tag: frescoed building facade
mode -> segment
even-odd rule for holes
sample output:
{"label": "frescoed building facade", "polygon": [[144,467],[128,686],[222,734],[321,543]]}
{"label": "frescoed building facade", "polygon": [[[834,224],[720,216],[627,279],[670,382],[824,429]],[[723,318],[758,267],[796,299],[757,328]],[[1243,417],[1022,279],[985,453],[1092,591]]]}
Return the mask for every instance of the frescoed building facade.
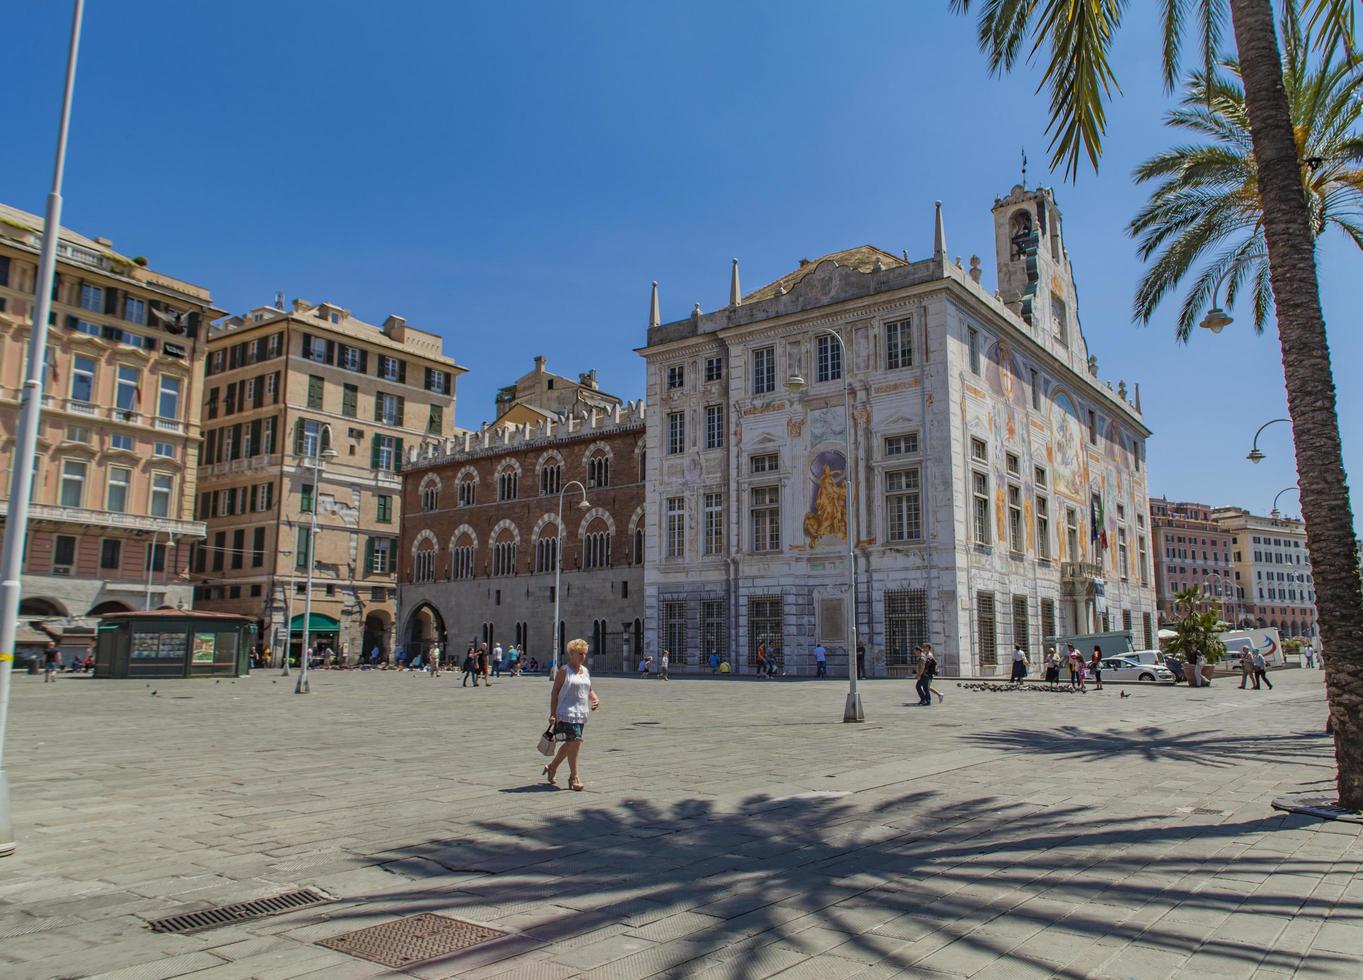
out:
{"label": "frescoed building facade", "polygon": [[847,429],[843,377],[850,385],[854,497],[850,522],[857,573],[856,622],[872,674],[908,672],[916,644],[931,641],[949,673],[1006,673],[1013,642],[1037,658],[1048,636],[1110,628],[1130,628],[1138,644],[1153,645],[1155,611],[1144,460],[1147,436],[1136,392],[1101,382],[1079,322],[1077,297],[1052,192],[1018,187],[994,204],[999,291],[985,288],[978,258],[951,261],[939,207],[932,255],[913,261],[866,245],[825,256],[744,297],[735,262],[729,306],[665,324],[657,313],[657,288],[643,357],[647,363],[646,648],[672,650],[674,669],[695,668],[713,652],[750,671],[758,644],[777,651],[788,672],[813,673],[812,646],[824,643],[834,672],[846,671],[848,514],[843,502]]}

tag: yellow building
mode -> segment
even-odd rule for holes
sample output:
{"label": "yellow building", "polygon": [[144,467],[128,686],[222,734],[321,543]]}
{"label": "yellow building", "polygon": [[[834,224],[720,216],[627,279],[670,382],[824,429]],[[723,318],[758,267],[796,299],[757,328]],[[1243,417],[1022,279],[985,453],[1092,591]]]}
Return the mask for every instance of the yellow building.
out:
{"label": "yellow building", "polygon": [[[69,627],[85,616],[110,611],[190,604],[191,595],[186,573],[189,543],[203,539],[204,525],[193,517],[198,457],[199,415],[208,322],[221,315],[206,289],[151,270],[144,259],[120,255],[107,238],[90,238],[62,228],[60,234],[38,451],[22,589],[21,616],[25,622]],[[31,330],[42,218],[0,204],[0,481],[0,515],[7,514],[22,385]]]}
{"label": "yellow building", "polygon": [[306,591],[308,538],[315,518],[311,635],[352,662],[375,647],[391,651],[401,506],[399,463],[405,448],[454,435],[455,382],[464,369],[443,353],[440,336],[413,328],[397,315],[376,326],[360,321],[340,306],[295,300],[286,311],[281,297],[276,306],[258,308],[215,327],[210,334],[203,405],[204,433],[197,515],[208,524],[208,538],[192,558],[196,608],[247,614],[260,622],[262,641],[278,652],[289,634],[295,654],[301,642]]}

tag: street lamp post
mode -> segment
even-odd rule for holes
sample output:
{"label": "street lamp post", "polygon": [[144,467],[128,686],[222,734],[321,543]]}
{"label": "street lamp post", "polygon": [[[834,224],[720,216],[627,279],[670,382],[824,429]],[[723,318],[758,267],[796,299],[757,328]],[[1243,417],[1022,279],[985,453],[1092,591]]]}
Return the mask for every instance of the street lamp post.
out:
{"label": "street lamp post", "polygon": [[[286,615],[284,640],[282,646],[282,676],[289,676],[289,658],[291,646],[292,628],[292,603],[295,590],[295,571],[291,567],[288,591],[286,599]],[[294,555],[292,549],[280,549],[277,554],[287,561]]]}
{"label": "street lamp post", "polygon": [[1220,598],[1224,596],[1226,600],[1223,606],[1223,612],[1227,606],[1232,610],[1232,617],[1230,621],[1232,626],[1237,625],[1237,620],[1233,617],[1234,601],[1234,586],[1221,572],[1214,570],[1205,575],[1202,583],[1205,587],[1213,575],[1217,581],[1217,590],[1215,594]]}
{"label": "street lamp post", "polygon": [[1283,494],[1299,490],[1298,485],[1292,485],[1281,490],[1274,496],[1270,511],[1270,517],[1276,520],[1281,518],[1281,513],[1278,508],[1277,504],[1279,499]]}
{"label": "street lamp post", "polygon": [[[334,459],[338,454],[331,448],[330,425],[325,425],[318,431],[318,440],[314,452],[310,457],[314,476],[310,512],[310,529],[306,546],[307,579],[299,676],[295,686],[294,694],[309,694],[309,652],[315,547],[315,540],[317,532],[317,512],[320,501],[320,476],[324,459]],[[323,444],[328,448],[322,449]]]}
{"label": "street lamp post", "polygon": [[1266,458],[1266,454],[1260,451],[1257,446],[1257,440],[1259,436],[1265,429],[1274,424],[1281,423],[1286,423],[1291,424],[1290,419],[1284,418],[1277,418],[1268,421],[1259,427],[1254,436],[1252,442],[1252,447],[1246,458],[1253,463],[1257,463]]}
{"label": "street lamp post", "polygon": [[559,660],[560,608],[561,594],[561,575],[564,543],[563,512],[564,495],[569,487],[576,486],[581,490],[582,498],[578,505],[580,510],[586,510],[590,507],[585,486],[579,481],[573,480],[561,487],[559,494],[558,516],[557,521],[558,535],[556,544],[553,630],[551,659],[548,674],[552,680]]}
{"label": "street lamp post", "polygon": [[[857,644],[857,600],[855,558],[854,551],[852,477],[853,467],[853,439],[850,378],[851,360],[848,346],[839,333],[829,328],[822,328],[816,332],[828,334],[837,341],[841,350],[845,416],[846,451],[844,473],[848,569],[849,604],[848,625],[848,665],[849,687],[844,710],[844,722],[864,722],[864,712],[857,684],[856,654]],[[804,378],[794,375],[787,379],[786,388],[793,393],[802,392],[808,385]]]}
{"label": "street lamp post", "polygon": [[18,426],[12,458],[14,462],[0,569],[0,753],[0,858],[12,854],[16,848],[10,813],[7,776],[4,766],[4,744],[21,589],[24,542],[26,538],[43,393],[45,355],[62,206],[61,192],[84,4],[83,0],[75,0],[51,189],[47,197],[43,236],[37,275],[28,361],[22,391]]}
{"label": "street lamp post", "polygon": [[[157,535],[161,532],[155,528],[152,532],[151,543],[147,561],[148,565],[146,590],[144,608],[147,612],[151,610],[151,601],[154,567],[154,561]],[[174,544],[174,537],[173,532],[167,531],[168,539],[166,545],[166,550],[163,554],[163,568],[169,581],[170,572],[165,569],[165,564],[169,557],[169,550]]]}

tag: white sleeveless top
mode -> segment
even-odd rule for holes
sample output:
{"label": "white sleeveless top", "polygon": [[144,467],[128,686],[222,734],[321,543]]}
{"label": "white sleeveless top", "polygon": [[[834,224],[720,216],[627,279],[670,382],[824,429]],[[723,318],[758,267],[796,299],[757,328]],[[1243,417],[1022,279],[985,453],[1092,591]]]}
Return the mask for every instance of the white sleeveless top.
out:
{"label": "white sleeveless top", "polygon": [[569,667],[564,667],[565,679],[558,696],[556,715],[558,721],[576,724],[584,724],[588,719],[590,711],[589,694],[591,687],[590,675],[585,665],[575,672]]}

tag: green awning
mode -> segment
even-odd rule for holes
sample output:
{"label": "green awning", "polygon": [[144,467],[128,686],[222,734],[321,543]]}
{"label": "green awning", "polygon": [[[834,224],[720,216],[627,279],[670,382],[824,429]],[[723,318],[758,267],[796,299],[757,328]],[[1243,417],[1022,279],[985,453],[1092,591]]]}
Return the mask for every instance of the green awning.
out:
{"label": "green awning", "polygon": [[[336,619],[321,613],[313,612],[308,622],[308,629],[310,633],[333,633],[337,631],[339,624]],[[291,632],[302,634],[304,627],[304,614],[299,613],[291,619]]]}

